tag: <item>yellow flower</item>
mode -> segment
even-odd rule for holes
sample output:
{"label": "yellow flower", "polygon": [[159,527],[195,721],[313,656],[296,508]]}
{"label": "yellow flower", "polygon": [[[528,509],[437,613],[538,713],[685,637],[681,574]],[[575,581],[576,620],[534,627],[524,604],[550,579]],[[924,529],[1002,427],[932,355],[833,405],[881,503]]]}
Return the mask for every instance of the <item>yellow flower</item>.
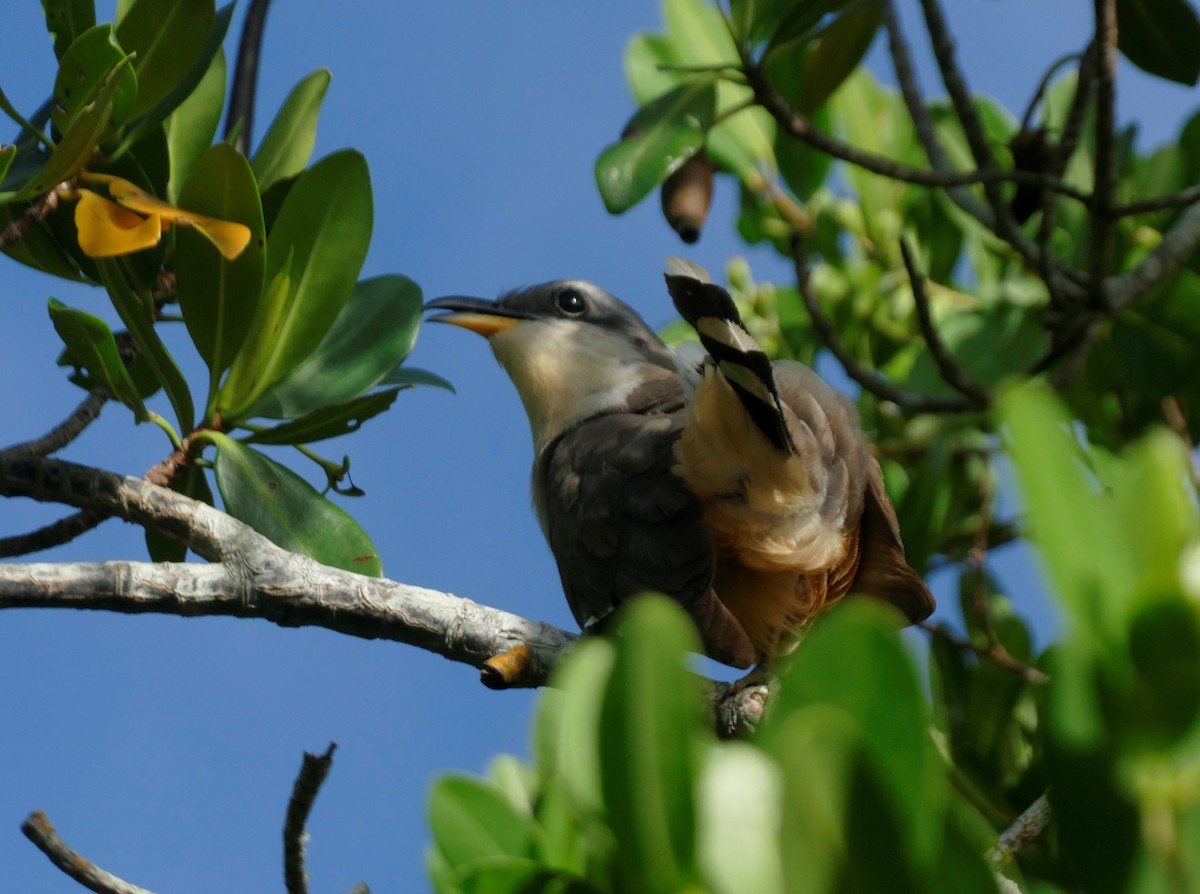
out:
{"label": "yellow flower", "polygon": [[251,238],[250,229],[242,224],[213,218],[188,211],[161,200],[124,179],[110,175],[86,173],[79,178],[87,182],[107,185],[112,201],[91,190],[81,188],[65,195],[79,199],[74,213],[80,248],[90,257],[107,257],[135,252],[154,246],[161,240],[161,235],[172,223],[193,227],[212,242],[226,259],[234,260],[241,254]]}

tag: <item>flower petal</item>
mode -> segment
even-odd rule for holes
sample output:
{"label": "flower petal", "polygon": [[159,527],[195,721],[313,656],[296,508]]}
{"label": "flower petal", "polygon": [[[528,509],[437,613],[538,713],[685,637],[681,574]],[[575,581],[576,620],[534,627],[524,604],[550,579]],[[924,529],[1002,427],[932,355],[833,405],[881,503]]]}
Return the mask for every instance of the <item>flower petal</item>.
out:
{"label": "flower petal", "polygon": [[158,245],[161,238],[161,223],[157,214],[144,218],[87,189],[79,189],[75,214],[75,221],[80,246],[86,255],[96,258],[128,254]]}
{"label": "flower petal", "polygon": [[146,214],[156,214],[164,221],[170,221],[183,226],[194,226],[214,244],[226,259],[233,260],[239,256],[249,242],[251,234],[249,228],[242,224],[209,217],[181,209],[154,196],[128,181],[118,177],[111,177],[108,182],[110,193],[116,201],[128,208]]}

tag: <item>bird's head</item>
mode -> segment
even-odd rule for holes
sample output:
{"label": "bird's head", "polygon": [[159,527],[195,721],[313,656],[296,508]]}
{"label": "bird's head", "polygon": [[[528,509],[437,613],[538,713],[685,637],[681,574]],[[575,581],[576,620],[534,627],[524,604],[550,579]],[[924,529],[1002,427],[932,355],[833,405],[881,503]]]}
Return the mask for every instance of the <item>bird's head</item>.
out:
{"label": "bird's head", "polygon": [[631,307],[592,283],[579,280],[560,280],[509,292],[496,300],[457,296],[439,298],[424,305],[426,310],[441,311],[429,320],[449,323],[485,336],[519,392],[530,420],[537,453],[568,427],[585,418],[628,407],[631,399],[648,381],[660,381],[666,373],[674,376],[673,355]]}

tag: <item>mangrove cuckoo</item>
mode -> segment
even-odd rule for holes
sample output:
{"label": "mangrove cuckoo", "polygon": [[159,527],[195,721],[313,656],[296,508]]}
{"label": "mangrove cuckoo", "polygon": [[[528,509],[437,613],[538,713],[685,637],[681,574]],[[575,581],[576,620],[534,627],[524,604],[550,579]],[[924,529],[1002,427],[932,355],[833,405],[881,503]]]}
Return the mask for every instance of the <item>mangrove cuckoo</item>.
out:
{"label": "mangrove cuckoo", "polygon": [[775,658],[818,612],[853,590],[891,602],[912,622],[932,612],[933,597],[905,560],[896,517],[852,404],[799,362],[770,362],[743,325],[732,297],[692,263],[671,258],[665,281],[678,312],[698,333],[703,350],[697,363],[672,352],[629,306],[591,283],[569,279],[510,292],[495,301],[449,296],[429,302],[425,309],[446,311],[431,318],[483,334],[514,383],[529,417],[534,442],[533,503],[556,562],[568,602],[577,621],[586,628],[641,591],[660,591],[677,600],[694,620],[707,655],[740,668]]}

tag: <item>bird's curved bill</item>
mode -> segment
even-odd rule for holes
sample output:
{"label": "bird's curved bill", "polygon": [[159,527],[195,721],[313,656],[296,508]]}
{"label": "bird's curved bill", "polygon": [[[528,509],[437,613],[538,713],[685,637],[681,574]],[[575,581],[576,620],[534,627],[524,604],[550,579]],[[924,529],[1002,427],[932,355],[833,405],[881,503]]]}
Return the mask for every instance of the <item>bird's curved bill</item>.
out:
{"label": "bird's curved bill", "polygon": [[427,318],[431,322],[449,323],[477,333],[486,337],[505,331],[529,315],[485,299],[463,296],[445,296],[428,302],[423,306],[423,311],[447,311]]}

